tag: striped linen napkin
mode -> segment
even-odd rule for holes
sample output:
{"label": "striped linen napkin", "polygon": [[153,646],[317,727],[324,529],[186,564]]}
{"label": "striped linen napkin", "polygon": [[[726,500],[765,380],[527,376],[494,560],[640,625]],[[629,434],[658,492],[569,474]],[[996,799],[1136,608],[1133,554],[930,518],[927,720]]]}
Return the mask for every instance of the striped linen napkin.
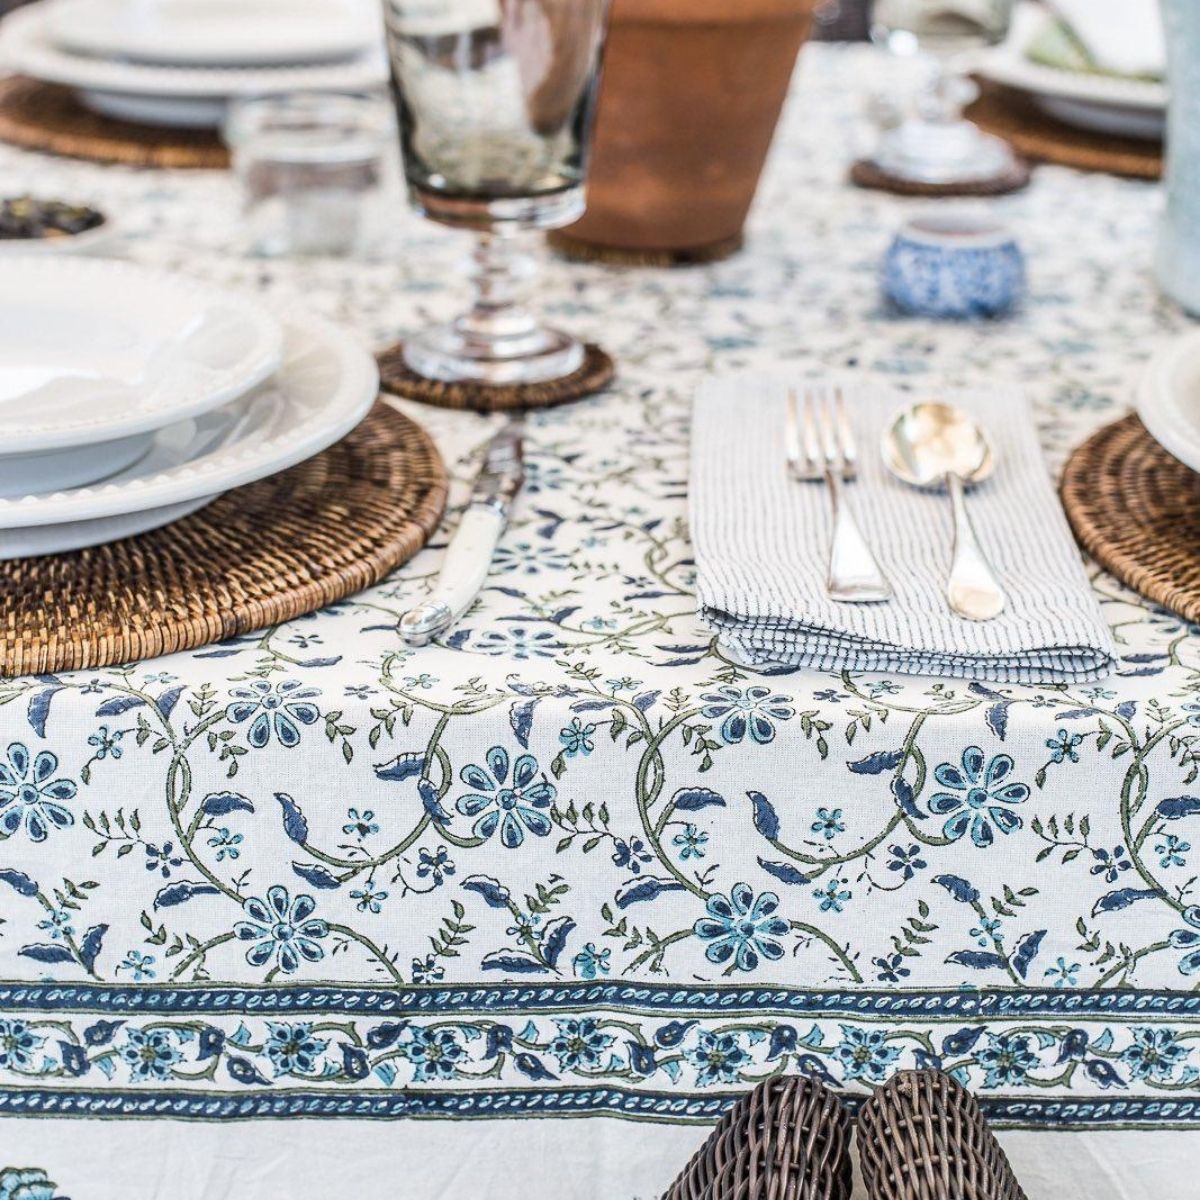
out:
{"label": "striped linen napkin", "polygon": [[823,484],[792,482],[786,471],[784,444],[787,378],[746,375],[706,381],[695,398],[690,496],[690,515],[701,617],[733,658],[751,666],[805,666],[824,671],[894,672],[1025,683],[1088,681],[1107,675],[1116,665],[1112,640],[1046,469],[1029,405],[1020,392],[994,388],[936,395],[969,411],[991,438],[997,461],[993,477],[968,493],[968,504],[980,539],[1009,595],[1009,606],[998,619],[976,624],[951,615],[944,596],[953,540],[949,497],[909,488],[888,476],[877,443],[893,414],[912,399],[873,383],[843,387],[861,458],[860,477],[845,493],[896,592],[887,604],[855,605],[830,601],[824,589],[832,524],[829,492]]}

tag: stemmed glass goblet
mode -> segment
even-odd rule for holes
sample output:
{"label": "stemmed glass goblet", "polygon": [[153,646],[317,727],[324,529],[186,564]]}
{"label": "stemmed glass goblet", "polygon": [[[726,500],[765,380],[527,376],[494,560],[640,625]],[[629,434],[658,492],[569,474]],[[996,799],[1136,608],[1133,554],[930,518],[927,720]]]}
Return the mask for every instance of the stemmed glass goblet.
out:
{"label": "stemmed glass goblet", "polygon": [[1014,0],[873,0],[871,39],[899,55],[924,54],[933,58],[934,70],[930,83],[918,99],[916,113],[885,131],[874,160],[890,175],[913,183],[938,184],[997,179],[1012,172],[1015,158],[1007,144],[963,118],[962,107],[976,93],[975,86],[954,68],[964,54],[1004,41],[1011,23]]}
{"label": "stemmed glass goblet", "polygon": [[410,369],[427,378],[497,385],[530,384],[568,376],[584,363],[584,348],[576,338],[541,324],[519,299],[531,272],[529,260],[513,245],[517,234],[567,225],[582,216],[590,139],[608,12],[608,0],[383,0],[391,70],[409,196],[419,213],[437,222],[478,233],[474,256],[476,297],[470,310],[447,325],[426,329],[407,340],[403,353]]}

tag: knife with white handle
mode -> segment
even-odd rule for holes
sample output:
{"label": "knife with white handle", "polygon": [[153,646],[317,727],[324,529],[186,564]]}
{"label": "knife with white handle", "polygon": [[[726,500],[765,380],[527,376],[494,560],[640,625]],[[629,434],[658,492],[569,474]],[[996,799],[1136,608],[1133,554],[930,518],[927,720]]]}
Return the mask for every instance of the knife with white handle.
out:
{"label": "knife with white handle", "polygon": [[524,482],[523,441],[523,421],[519,417],[509,422],[488,444],[482,468],[474,483],[469,503],[451,540],[434,590],[426,600],[400,617],[398,628],[403,641],[413,646],[424,646],[450,629],[469,608],[485,584],[497,545],[507,525],[512,505]]}

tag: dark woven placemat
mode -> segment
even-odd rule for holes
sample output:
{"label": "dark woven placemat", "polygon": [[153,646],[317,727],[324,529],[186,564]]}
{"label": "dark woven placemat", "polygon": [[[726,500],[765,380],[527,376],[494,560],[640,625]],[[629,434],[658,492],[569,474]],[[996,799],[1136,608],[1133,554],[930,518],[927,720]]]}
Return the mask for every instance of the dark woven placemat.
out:
{"label": "dark woven placemat", "polygon": [[478,412],[519,411],[551,407],[581,399],[604,389],[612,380],[615,370],[612,358],[596,344],[587,343],[583,366],[569,376],[539,384],[501,386],[431,380],[412,371],[404,360],[402,343],[398,343],[377,355],[383,389],[390,394],[445,408]]}
{"label": "dark woven placemat", "polygon": [[1192,621],[1200,621],[1200,475],[1187,468],[1156,443],[1135,414],[1102,428],[1076,450],[1067,463],[1060,487],[1065,511],[1081,545],[1105,569],[1136,592]]}
{"label": "dark woven placemat", "polygon": [[834,1093],[812,1077],[782,1076],[762,1082],[728,1110],[667,1193],[664,1200],[851,1200],[850,1115]]}
{"label": "dark woven placemat", "polygon": [[873,1200],[1027,1200],[1003,1151],[986,1122],[974,1097],[949,1075],[938,1071],[901,1071],[876,1090],[858,1111],[857,1144],[866,1191]]}
{"label": "dark woven placemat", "polygon": [[0,562],[0,676],[97,668],[192,648],[296,618],[372,585],[419,550],[437,526],[446,499],[447,475],[438,450],[424,430],[387,404],[379,402],[359,428],[325,452],[278,475],[229,492],[196,513],[163,528],[103,546],[59,555]]}
{"label": "dark woven placemat", "polygon": [[1007,174],[992,180],[980,181],[966,181],[944,184],[918,183],[901,179],[888,173],[870,159],[859,159],[852,165],[849,174],[851,182],[860,187],[890,192],[897,195],[918,196],[933,198],[949,197],[991,196],[1005,194],[1022,189],[1030,182],[1031,174],[1029,164],[1020,159],[1015,160],[1013,169]]}
{"label": "dark woven placemat", "polygon": [[966,111],[966,115],[981,127],[1005,139],[1021,154],[1032,160],[1138,178],[1159,179],[1163,173],[1163,152],[1162,143],[1073,128],[1045,113],[1024,92],[985,83],[978,99]]}
{"label": "dark woven placemat", "polygon": [[548,244],[556,251],[571,261],[621,266],[660,268],[695,266],[722,261],[740,251],[744,244],[744,237],[740,235],[703,246],[660,250],[610,247],[575,238],[563,231],[553,231],[547,235]]}
{"label": "dark woven placemat", "polygon": [[94,112],[80,103],[71,89],[18,76],[0,81],[0,140],[25,149],[101,163],[158,168],[189,169],[221,169],[229,166],[229,153],[215,131],[162,128],[110,118]]}

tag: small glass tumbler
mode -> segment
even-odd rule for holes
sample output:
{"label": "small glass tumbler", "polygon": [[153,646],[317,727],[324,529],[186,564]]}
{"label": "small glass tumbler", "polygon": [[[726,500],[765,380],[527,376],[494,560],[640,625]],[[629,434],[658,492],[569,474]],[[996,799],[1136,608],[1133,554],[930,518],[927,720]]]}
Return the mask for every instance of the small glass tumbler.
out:
{"label": "small glass tumbler", "polygon": [[251,251],[262,256],[346,256],[361,250],[380,220],[385,150],[392,136],[393,120],[384,98],[356,93],[286,93],[234,102],[226,123],[225,136],[243,192],[243,209]]}

